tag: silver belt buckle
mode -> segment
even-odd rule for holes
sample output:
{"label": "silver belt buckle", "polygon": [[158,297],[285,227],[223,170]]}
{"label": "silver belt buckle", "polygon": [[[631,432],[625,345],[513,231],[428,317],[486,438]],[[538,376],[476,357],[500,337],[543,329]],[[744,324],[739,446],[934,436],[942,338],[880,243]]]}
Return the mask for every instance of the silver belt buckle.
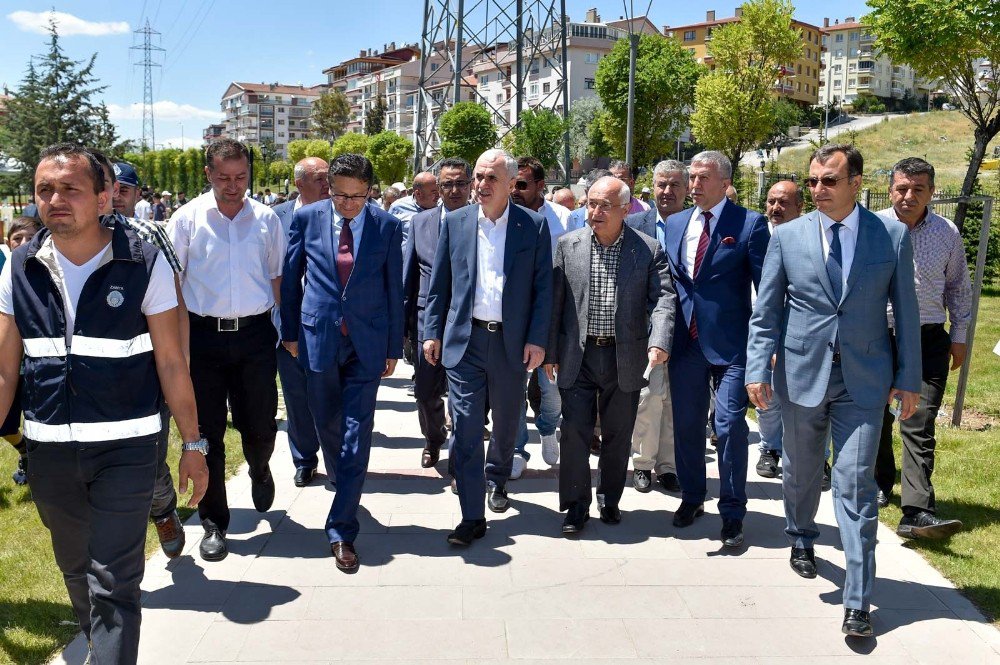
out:
{"label": "silver belt buckle", "polygon": [[487,323],[486,328],[488,332],[493,333],[498,332],[500,328],[499,322],[491,321]]}
{"label": "silver belt buckle", "polygon": [[224,318],[218,318],[217,329],[220,332],[235,332],[239,330],[239,318],[228,319]]}

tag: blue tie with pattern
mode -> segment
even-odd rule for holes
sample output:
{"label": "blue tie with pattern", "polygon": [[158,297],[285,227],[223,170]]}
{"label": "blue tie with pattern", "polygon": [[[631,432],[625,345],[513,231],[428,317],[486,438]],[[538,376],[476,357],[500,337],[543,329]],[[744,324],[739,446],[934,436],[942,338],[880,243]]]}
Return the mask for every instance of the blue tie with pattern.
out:
{"label": "blue tie with pattern", "polygon": [[844,226],[841,222],[836,222],[831,226],[832,236],[826,264],[826,269],[833,288],[834,298],[838,305],[842,299],[843,289],[842,251],[839,233]]}

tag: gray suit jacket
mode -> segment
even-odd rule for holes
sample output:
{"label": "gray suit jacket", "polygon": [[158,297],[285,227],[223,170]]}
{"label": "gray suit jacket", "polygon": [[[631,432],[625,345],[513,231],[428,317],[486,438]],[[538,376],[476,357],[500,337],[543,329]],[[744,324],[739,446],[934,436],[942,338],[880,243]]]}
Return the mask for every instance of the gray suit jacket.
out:
{"label": "gray suit jacket", "polygon": [[[673,336],[676,295],[665,255],[656,240],[638,232],[626,225],[622,228],[624,234],[621,261],[617,278],[615,328],[618,380],[621,390],[629,392],[639,390],[647,384],[643,376],[647,363],[647,352],[650,347],[659,347],[669,353]],[[558,384],[559,388],[570,388],[575,382],[581,369],[588,326],[592,229],[588,226],[563,235],[558,242],[553,273],[553,311],[548,344],[546,348],[546,363],[559,365]]]}
{"label": "gray suit jacket", "polygon": [[655,240],[657,238],[656,229],[656,222],[658,217],[658,213],[656,207],[651,207],[649,210],[628,215],[626,219],[626,224],[634,229],[643,233]]}
{"label": "gray suit jacket", "polygon": [[[745,383],[772,383],[779,398],[804,407],[815,407],[824,399],[829,381],[834,343],[839,338],[843,377],[849,395],[861,408],[872,409],[885,404],[890,388],[919,392],[921,388],[920,322],[915,290],[913,252],[906,225],[883,219],[860,207],[857,245],[841,302],[835,302],[823,255],[819,212],[815,212],[775,227],[763,267],[756,304],[750,322]],[[887,301],[892,303],[896,323],[897,369],[893,369],[886,310]],[[771,377],[770,359],[774,353],[778,356]]]}

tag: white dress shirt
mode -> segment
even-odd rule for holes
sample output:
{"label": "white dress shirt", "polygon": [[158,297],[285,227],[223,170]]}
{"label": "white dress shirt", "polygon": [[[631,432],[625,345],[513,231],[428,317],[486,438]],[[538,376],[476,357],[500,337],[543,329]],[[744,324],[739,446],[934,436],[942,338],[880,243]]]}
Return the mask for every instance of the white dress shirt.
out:
{"label": "white dress shirt", "polygon": [[571,211],[565,207],[559,204],[544,200],[542,207],[537,211],[545,217],[550,232],[553,260],[554,260],[557,243],[559,238],[570,230],[570,222],[569,218]]}
{"label": "white dress shirt", "polygon": [[275,304],[271,281],[281,276],[287,241],[279,219],[269,207],[248,197],[240,210],[232,220],[220,213],[213,191],[197,197],[177,211],[170,220],[167,231],[183,270],[181,278],[183,296],[189,311],[197,315],[230,318],[244,317],[267,312]]}
{"label": "white dress shirt", "polygon": [[[858,208],[856,204],[851,213],[842,221],[843,225],[839,232],[841,248],[842,268],[842,293],[846,293],[846,287],[855,252],[860,216]],[[832,226],[836,222],[820,211],[822,248],[824,263],[828,257],[833,235]]]}
{"label": "white dress shirt", "polygon": [[475,295],[472,317],[477,319],[488,321],[502,321],[502,302],[505,279],[504,270],[504,257],[510,203],[495,223],[485,216],[480,205],[478,212],[477,239],[477,265]]}
{"label": "white dress shirt", "polygon": [[[682,252],[683,261],[689,275],[693,276],[699,241],[704,229],[704,213],[699,207],[695,207],[693,211],[683,239]],[[724,198],[709,210],[712,214],[709,229],[709,236],[713,233],[719,221],[722,212],[728,200]]]}

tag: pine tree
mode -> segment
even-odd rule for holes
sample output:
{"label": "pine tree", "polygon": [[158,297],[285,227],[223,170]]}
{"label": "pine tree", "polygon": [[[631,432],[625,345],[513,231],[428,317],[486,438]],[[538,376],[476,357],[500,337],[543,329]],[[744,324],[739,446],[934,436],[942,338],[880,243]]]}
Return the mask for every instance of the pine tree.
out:
{"label": "pine tree", "polygon": [[385,119],[387,111],[387,106],[383,96],[379,94],[374,102],[365,115],[365,134],[369,136],[374,136],[384,131]]}

